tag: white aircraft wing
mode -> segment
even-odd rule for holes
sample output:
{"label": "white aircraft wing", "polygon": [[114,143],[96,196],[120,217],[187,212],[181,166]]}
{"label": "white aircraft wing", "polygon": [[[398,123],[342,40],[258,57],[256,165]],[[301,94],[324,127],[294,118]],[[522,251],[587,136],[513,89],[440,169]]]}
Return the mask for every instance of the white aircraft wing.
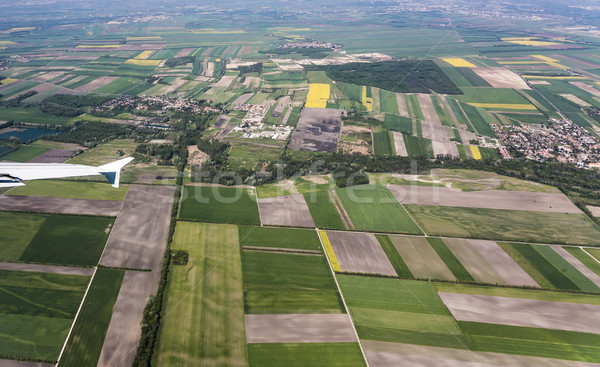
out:
{"label": "white aircraft wing", "polygon": [[4,187],[21,186],[25,185],[22,181],[41,179],[60,178],[97,175],[103,174],[115,188],[119,188],[120,175],[121,169],[135,158],[129,157],[105,165],[96,167],[92,166],[73,164],[47,163],[49,164],[37,163],[0,163],[0,187]]}

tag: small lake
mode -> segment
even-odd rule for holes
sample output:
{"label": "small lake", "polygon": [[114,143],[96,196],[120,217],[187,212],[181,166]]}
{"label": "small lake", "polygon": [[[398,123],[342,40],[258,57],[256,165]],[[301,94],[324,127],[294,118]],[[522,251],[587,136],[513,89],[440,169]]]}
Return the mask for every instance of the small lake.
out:
{"label": "small lake", "polygon": [[14,127],[10,127],[5,129],[0,130],[0,138],[5,139],[17,139],[23,143],[27,143],[31,142],[44,135],[52,135],[59,134],[63,131],[41,128],[30,128]]}
{"label": "small lake", "polygon": [[6,146],[0,145],[0,156],[1,156],[11,151],[13,148],[9,146]]}

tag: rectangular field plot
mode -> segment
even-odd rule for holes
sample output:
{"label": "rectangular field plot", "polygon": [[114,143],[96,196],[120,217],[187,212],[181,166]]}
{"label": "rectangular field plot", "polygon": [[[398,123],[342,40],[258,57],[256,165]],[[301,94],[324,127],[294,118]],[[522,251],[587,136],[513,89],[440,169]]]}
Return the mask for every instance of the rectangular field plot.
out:
{"label": "rectangular field plot", "polygon": [[159,335],[157,366],[187,365],[192,360],[199,365],[210,365],[219,359],[223,365],[236,366],[247,365],[243,306],[242,279],[237,226],[178,222],[172,246],[173,250],[183,250],[188,252],[190,261],[185,265],[172,265],[166,290],[166,301],[163,311],[163,320],[160,326]]}
{"label": "rectangular field plot", "polygon": [[342,271],[372,274],[397,275],[392,265],[373,234],[366,233],[340,232],[328,231],[327,235],[333,249]]}
{"label": "rectangular field plot", "polygon": [[179,217],[183,219],[222,223],[260,225],[260,217],[257,203],[254,195],[248,189],[201,186],[186,186],[184,189]]}
{"label": "rectangular field plot", "polygon": [[113,218],[95,217],[63,216],[48,216],[44,222],[38,232],[24,251],[19,260],[26,262],[90,266],[96,265],[101,255],[114,222]]}
{"label": "rectangular field plot", "polygon": [[468,342],[455,321],[436,293],[432,285],[427,282],[343,275],[338,275],[338,280],[356,327],[359,337],[364,339],[446,347],[451,348],[466,348]]}
{"label": "rectangular field plot", "polygon": [[239,233],[240,243],[242,247],[250,246],[255,247],[289,249],[298,249],[303,250],[322,251],[317,233],[313,230],[278,228],[261,227],[255,226],[239,226]]}
{"label": "rectangular field plot", "polygon": [[338,195],[355,228],[361,230],[408,233],[413,234],[422,234],[418,227],[386,187],[379,185],[360,185],[337,190]]}
{"label": "rectangular field plot", "polygon": [[0,270],[0,323],[2,327],[0,333],[0,356],[13,358],[41,360],[56,362],[88,284],[90,277],[84,276]]}
{"label": "rectangular field plot", "polygon": [[6,213],[0,212],[0,232],[2,235],[2,245],[0,248],[0,260],[5,261],[18,261],[21,256],[47,217],[40,215],[18,214]]}
{"label": "rectangular field plot", "polygon": [[[578,260],[582,264],[595,274],[600,277],[600,262],[597,261],[596,257],[593,256],[591,251],[598,249],[587,249],[572,247],[564,247],[565,252],[566,251]],[[595,278],[585,273],[589,279],[593,281],[597,284]]]}
{"label": "rectangular field plot", "polygon": [[486,239],[495,240],[506,240],[525,241],[546,243],[550,242],[572,244],[600,244],[600,228],[583,214],[550,213],[509,210],[499,210],[475,208],[449,207],[421,205],[406,205],[405,207],[428,235]]}
{"label": "rectangular field plot", "polygon": [[244,285],[245,305],[246,313],[257,314],[290,313],[343,313],[343,308],[333,279],[324,256],[304,255],[250,251],[242,251],[242,261]]}
{"label": "rectangular field plot", "polygon": [[117,189],[104,183],[69,181],[35,180],[27,183],[26,186],[17,187],[10,191],[9,195],[29,195],[49,197],[102,200],[117,200],[121,201],[124,199],[128,189],[128,185],[122,185]]}
{"label": "rectangular field plot", "polygon": [[110,269],[98,268],[95,274],[85,299],[62,356],[59,362],[61,366],[72,366],[95,365],[99,358],[106,333],[111,318],[113,307],[119,292],[125,271]]}
{"label": "rectangular field plot", "polygon": [[282,196],[272,198],[258,199],[259,209],[262,223],[266,225],[277,225],[303,227],[314,227],[315,225],[310,213],[309,209],[302,194]]}
{"label": "rectangular field plot", "polygon": [[426,279],[437,279],[455,281],[456,277],[424,237],[394,236],[388,236],[392,243],[395,249],[402,258],[415,278]]}
{"label": "rectangular field plot", "polygon": [[329,192],[325,191],[315,191],[317,192],[306,193],[304,194],[305,200],[316,226],[319,228],[328,229],[346,229],[333,202]]}
{"label": "rectangular field plot", "polygon": [[444,242],[452,252],[465,267],[476,281],[493,284],[505,284],[504,279],[490,266],[476,249],[472,246],[468,240],[445,238]]}
{"label": "rectangular field plot", "polygon": [[275,314],[255,315],[245,315],[246,339],[248,343],[295,343],[358,342],[353,329],[351,320],[347,314]]}
{"label": "rectangular field plot", "polygon": [[248,344],[248,351],[249,367],[274,367],[278,366],[297,367],[303,367],[307,366],[316,367],[363,367],[365,364],[358,343],[270,343],[266,344]]}

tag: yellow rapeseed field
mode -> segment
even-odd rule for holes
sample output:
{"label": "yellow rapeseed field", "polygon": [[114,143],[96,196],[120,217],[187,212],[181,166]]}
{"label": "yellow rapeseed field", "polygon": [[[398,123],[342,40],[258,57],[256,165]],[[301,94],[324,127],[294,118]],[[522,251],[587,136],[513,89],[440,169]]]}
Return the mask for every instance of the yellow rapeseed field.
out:
{"label": "yellow rapeseed field", "polygon": [[468,67],[473,68],[477,66],[468,61],[461,58],[443,58],[442,60],[446,62],[455,67]]}
{"label": "yellow rapeseed field", "polygon": [[484,108],[497,109],[505,109],[526,110],[537,110],[537,109],[534,105],[530,104],[514,104],[494,103],[469,103],[472,105],[476,107]]}
{"label": "yellow rapeseed field", "polygon": [[142,51],[142,52],[133,58],[136,60],[144,60],[148,58],[154,51],[152,50],[148,50],[146,51]]}
{"label": "yellow rapeseed field", "polygon": [[118,48],[122,46],[118,44],[111,44],[109,45],[79,45],[75,47],[77,48]]}
{"label": "yellow rapeseed field", "polygon": [[143,60],[133,59],[129,59],[125,61],[126,64],[130,64],[144,66],[155,66],[159,65],[162,61],[163,60]]}
{"label": "yellow rapeseed field", "polygon": [[16,43],[11,41],[5,40],[0,40],[0,45],[16,44]]}
{"label": "yellow rapeseed field", "polygon": [[501,38],[502,41],[510,43],[528,46],[543,46],[555,45],[559,44],[555,42],[542,41],[538,41],[539,37],[509,37],[505,38]]}
{"label": "yellow rapeseed field", "polygon": [[367,107],[367,109],[370,113],[373,109],[373,101],[372,97],[367,97],[367,88],[368,87],[364,86],[362,88],[362,104]]}
{"label": "yellow rapeseed field", "polygon": [[330,94],[330,84],[314,83],[309,85],[309,91],[306,102],[305,107],[314,108],[326,108],[327,104]]}
{"label": "yellow rapeseed field", "polygon": [[482,158],[480,151],[478,147],[479,146],[472,145],[470,146],[472,154],[474,159],[479,160],[483,159]]}
{"label": "yellow rapeseed field", "polygon": [[568,69],[568,67],[559,63],[561,61],[546,56],[540,55],[531,55],[531,56],[540,60],[543,60],[546,64],[557,68],[564,69]]}
{"label": "yellow rapeseed field", "polygon": [[335,272],[341,272],[341,268],[336,256],[334,252],[331,244],[325,231],[320,230],[319,233],[327,255],[331,264],[332,268]]}
{"label": "yellow rapeseed field", "polygon": [[8,78],[7,78],[0,81],[0,85],[4,86],[15,82],[19,80],[18,79]]}

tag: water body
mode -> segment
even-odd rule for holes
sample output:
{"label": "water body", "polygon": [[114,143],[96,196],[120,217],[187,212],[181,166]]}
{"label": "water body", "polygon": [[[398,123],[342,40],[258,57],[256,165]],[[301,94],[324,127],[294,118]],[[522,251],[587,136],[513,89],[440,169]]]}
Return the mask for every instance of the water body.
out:
{"label": "water body", "polygon": [[13,148],[9,146],[0,145],[0,156],[1,156],[11,151],[12,151]]}
{"label": "water body", "polygon": [[[11,127],[11,128],[0,130],[0,138],[5,139],[17,139],[23,143],[27,143],[31,142],[44,135],[54,135],[62,133],[62,131],[43,128],[20,128],[22,127],[15,128]],[[5,130],[9,130],[5,132]]]}

